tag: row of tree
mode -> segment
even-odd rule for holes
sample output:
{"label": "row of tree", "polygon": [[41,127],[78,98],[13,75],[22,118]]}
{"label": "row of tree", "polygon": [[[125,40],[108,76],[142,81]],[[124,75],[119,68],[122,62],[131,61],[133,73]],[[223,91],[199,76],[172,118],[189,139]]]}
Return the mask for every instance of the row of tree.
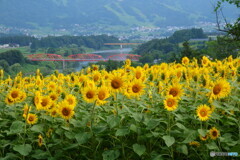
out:
{"label": "row of tree", "polygon": [[115,43],[119,42],[118,38],[117,38],[113,36],[101,35],[93,36],[95,35],[89,36],[52,36],[44,37],[40,39],[34,38],[36,37],[21,35],[13,35],[9,36],[1,36],[0,39],[0,44],[14,44],[12,43],[18,44],[21,46],[26,46],[30,45],[30,46],[32,50],[36,50],[40,48],[57,48],[64,47],[75,44],[79,47],[84,46],[88,48],[99,49],[103,48],[104,46],[105,48],[104,43],[108,43],[110,42]]}
{"label": "row of tree", "polygon": [[173,35],[168,38],[164,39],[155,39],[145,43],[139,46],[134,52],[142,56],[139,61],[143,63],[164,62],[171,62],[175,61],[180,62],[183,57],[196,58],[200,58],[205,55],[210,57],[213,59],[223,59],[231,55],[234,57],[237,57],[239,51],[240,45],[240,41],[234,40],[231,38],[225,36],[221,36],[217,37],[217,40],[205,41],[201,41],[201,43],[197,42],[189,42],[190,39],[200,39],[208,37],[204,34],[202,29],[186,29],[184,30],[176,31]]}

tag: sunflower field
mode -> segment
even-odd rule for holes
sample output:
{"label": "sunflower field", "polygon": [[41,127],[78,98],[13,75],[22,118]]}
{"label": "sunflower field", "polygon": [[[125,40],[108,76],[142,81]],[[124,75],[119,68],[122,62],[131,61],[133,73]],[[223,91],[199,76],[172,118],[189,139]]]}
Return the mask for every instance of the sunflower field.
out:
{"label": "sunflower field", "polygon": [[210,152],[240,152],[240,59],[227,58],[221,61],[217,60],[213,61],[204,56],[200,61],[195,59],[191,60],[184,56],[181,63],[163,63],[149,67],[147,63],[142,67],[132,67],[129,59],[122,68],[108,72],[94,65],[78,72],[65,75],[57,72],[44,78],[38,69],[34,75],[26,77],[22,76],[21,72],[14,78],[4,78],[4,71],[0,69],[0,160],[48,159],[52,160],[59,159],[72,160],[79,159],[102,159],[107,160],[122,159],[126,160],[147,159],[159,160],[164,159],[210,159]]}

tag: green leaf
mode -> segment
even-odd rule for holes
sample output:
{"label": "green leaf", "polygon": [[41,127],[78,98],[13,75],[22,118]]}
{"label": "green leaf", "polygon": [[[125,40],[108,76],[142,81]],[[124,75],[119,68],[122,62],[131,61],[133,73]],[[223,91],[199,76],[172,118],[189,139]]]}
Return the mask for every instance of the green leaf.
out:
{"label": "green leaf", "polygon": [[205,137],[207,133],[207,130],[203,129],[198,129],[198,133],[202,136]]}
{"label": "green leaf", "polygon": [[176,123],[176,126],[181,129],[186,130],[186,127],[184,125],[180,123]]}
{"label": "green leaf", "polygon": [[124,129],[118,129],[115,134],[117,136],[124,136],[128,134],[129,134],[130,130],[129,132],[129,129],[122,128]]}
{"label": "green leaf", "polygon": [[29,155],[29,154],[32,150],[32,146],[29,144],[24,144],[22,145],[17,145],[13,147],[13,151],[14,150],[18,152],[22,155],[25,156]]}
{"label": "green leaf", "polygon": [[71,124],[76,128],[80,128],[81,126],[81,122],[78,121],[74,119],[71,119],[70,121],[70,125]]}
{"label": "green leaf", "polygon": [[137,133],[137,126],[133,124],[130,125],[130,130]]}
{"label": "green leaf", "polygon": [[72,132],[65,131],[67,132],[64,133],[67,138],[70,139],[74,139],[75,138],[75,134]]}
{"label": "green leaf", "polygon": [[237,145],[231,148],[228,152],[238,152],[239,155],[240,153],[240,144]]}
{"label": "green leaf", "polygon": [[72,145],[67,145],[67,147],[63,148],[63,150],[67,150],[71,149],[76,148],[80,145],[78,144],[70,144]]}
{"label": "green leaf", "polygon": [[97,133],[101,133],[105,131],[108,127],[106,126],[94,126],[93,128],[93,132]]}
{"label": "green leaf", "polygon": [[187,130],[184,132],[184,136],[186,136],[185,140],[181,143],[188,143],[195,140],[198,135],[196,131],[194,130]]}
{"label": "green leaf", "polygon": [[24,130],[25,123],[21,121],[14,121],[11,126],[10,129],[10,134],[22,133]]}
{"label": "green leaf", "polygon": [[141,145],[136,143],[136,144],[133,145],[133,149],[135,153],[137,153],[140,157],[146,150],[146,149],[145,145]]}
{"label": "green leaf", "polygon": [[182,153],[186,155],[188,155],[188,149],[186,145],[185,144],[177,146],[177,152],[178,150],[181,154]]}
{"label": "green leaf", "polygon": [[133,113],[133,115],[132,115],[136,122],[141,122],[143,119],[143,115],[140,113]]}
{"label": "green leaf", "polygon": [[218,147],[214,141],[213,141],[208,144],[206,144],[206,145],[208,149],[218,151]]}
{"label": "green leaf", "polygon": [[120,155],[120,152],[117,150],[109,150],[105,151],[102,153],[103,159],[104,160],[113,160],[117,159]]}
{"label": "green leaf", "polygon": [[79,133],[75,135],[75,137],[77,141],[79,144],[83,144],[87,142],[88,140],[89,139],[90,139],[92,135],[90,133],[86,132],[82,133]]}
{"label": "green leaf", "polygon": [[42,124],[39,124],[32,126],[30,130],[34,132],[41,133],[42,133],[44,128]]}
{"label": "green leaf", "polygon": [[151,130],[157,127],[160,123],[159,119],[152,119],[147,122],[145,122],[145,125],[148,127],[145,129],[150,130]]}
{"label": "green leaf", "polygon": [[38,149],[34,151],[33,155],[30,156],[34,158],[37,159],[46,159],[50,156],[48,152],[41,150]]}
{"label": "green leaf", "polygon": [[120,122],[120,118],[115,116],[108,116],[107,118],[107,122],[111,129],[112,128],[113,128],[117,126]]}
{"label": "green leaf", "polygon": [[167,146],[169,147],[174,144],[175,140],[175,138],[170,136],[163,136],[163,138]]}

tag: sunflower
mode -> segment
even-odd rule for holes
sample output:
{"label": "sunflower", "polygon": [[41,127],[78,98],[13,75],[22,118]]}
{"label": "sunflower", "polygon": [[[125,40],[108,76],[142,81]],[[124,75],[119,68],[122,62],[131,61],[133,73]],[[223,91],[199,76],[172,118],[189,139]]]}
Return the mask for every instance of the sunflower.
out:
{"label": "sunflower", "polygon": [[88,103],[92,103],[95,102],[96,98],[97,100],[97,88],[95,86],[89,87],[91,86],[86,86],[88,87],[84,87],[82,91],[82,95],[84,100]]}
{"label": "sunflower", "polygon": [[99,70],[99,66],[98,65],[94,65],[93,63],[92,68],[92,70],[95,71]]}
{"label": "sunflower", "polygon": [[40,148],[43,144],[43,138],[41,134],[39,134],[38,139],[38,145]]}
{"label": "sunflower", "polygon": [[190,147],[191,146],[198,147],[200,146],[200,143],[196,141],[191,141],[193,142],[189,142]]}
{"label": "sunflower", "polygon": [[29,104],[25,104],[23,110],[23,117],[26,118],[28,114],[31,109],[32,108],[27,105]]}
{"label": "sunflower", "polygon": [[53,117],[57,117],[57,114],[58,112],[57,108],[54,108],[50,110],[50,115]]}
{"label": "sunflower", "polygon": [[52,105],[53,102],[52,101],[50,97],[48,96],[43,96],[42,98],[41,96],[41,101],[39,105],[40,109],[44,110],[48,110]]}
{"label": "sunflower", "polygon": [[206,105],[202,105],[198,106],[198,107],[196,111],[198,116],[201,121],[207,121],[211,115],[212,112],[210,107]]}
{"label": "sunflower", "polygon": [[139,67],[136,67],[134,71],[135,77],[137,79],[143,79],[145,77],[145,73],[142,67],[138,66]]}
{"label": "sunflower", "polygon": [[34,98],[34,103],[37,109],[41,108],[40,107],[41,99],[41,94],[38,90],[37,92],[36,90]]}
{"label": "sunflower", "polygon": [[130,66],[131,64],[131,60],[130,59],[126,59],[125,62],[125,63],[126,66]]}
{"label": "sunflower", "polygon": [[98,88],[98,89],[97,93],[98,91],[97,98],[97,103],[98,105],[102,105],[108,102],[104,100],[106,99],[110,96],[108,87],[104,86],[100,86],[102,87]]}
{"label": "sunflower", "polygon": [[201,63],[202,61],[202,66],[206,67],[206,65],[207,67],[210,62],[210,61],[205,55],[204,57],[203,55],[202,59]]}
{"label": "sunflower", "polygon": [[56,88],[56,92],[57,94],[61,94],[63,92],[63,88],[60,86]]}
{"label": "sunflower", "polygon": [[148,70],[149,69],[149,65],[146,63],[143,67],[144,70]]}
{"label": "sunflower", "polygon": [[187,65],[189,64],[189,59],[187,57],[183,57],[182,60],[182,64]]}
{"label": "sunflower", "polygon": [[52,101],[57,101],[57,100],[59,96],[60,95],[55,92],[51,92],[49,95],[49,97],[50,97]]}
{"label": "sunflower", "polygon": [[47,86],[47,90],[50,91],[55,91],[57,87],[57,84],[56,83],[51,81],[51,83],[50,81],[48,85]]}
{"label": "sunflower", "polygon": [[112,91],[115,92],[119,92],[123,90],[124,88],[125,90],[126,85],[126,81],[125,83],[126,79],[125,76],[122,76],[121,73],[115,73],[117,72],[110,74],[109,77],[109,85]]}
{"label": "sunflower", "polygon": [[98,82],[101,78],[101,73],[98,71],[94,71],[92,74],[92,78],[94,82]]}
{"label": "sunflower", "polygon": [[35,81],[36,86],[41,87],[43,84],[43,82],[39,76],[38,75]]}
{"label": "sunflower", "polygon": [[87,79],[86,75],[80,75],[78,78],[78,82],[82,83],[86,81],[84,80],[88,80]]}
{"label": "sunflower", "polygon": [[175,84],[170,86],[167,88],[167,95],[171,95],[176,98],[180,99],[183,93],[183,90],[181,85],[179,84]]}
{"label": "sunflower", "polygon": [[211,94],[211,98],[214,99],[223,98],[229,95],[230,91],[231,91],[231,87],[229,83],[230,82],[225,81],[227,80],[222,79],[220,80],[219,80],[215,83],[214,84],[212,88]]}
{"label": "sunflower", "polygon": [[21,98],[17,101],[19,102],[23,102],[26,98],[27,97],[26,93],[22,91],[20,97]]}
{"label": "sunflower", "polygon": [[70,94],[66,95],[67,96],[63,99],[68,103],[69,106],[75,107],[77,103],[76,98],[76,97],[71,94]]}
{"label": "sunflower", "polygon": [[22,93],[22,91],[21,90],[16,88],[12,88],[8,94],[7,96],[11,101],[16,102],[20,100]]}
{"label": "sunflower", "polygon": [[206,136],[199,135],[199,136],[202,141],[206,141],[208,138],[208,134],[204,135]]}
{"label": "sunflower", "polygon": [[36,123],[38,119],[36,114],[32,114],[30,112],[27,116],[26,120],[28,124],[35,124]]}
{"label": "sunflower", "polygon": [[58,114],[63,118],[67,120],[69,120],[74,114],[74,110],[73,110],[74,108],[68,105],[69,104],[65,101],[63,101],[59,103],[58,106]]}
{"label": "sunflower", "polygon": [[0,71],[0,78],[2,79],[4,76],[4,72],[2,68]]}
{"label": "sunflower", "polygon": [[177,109],[178,102],[177,98],[176,98],[171,95],[169,95],[169,97],[168,95],[164,101],[164,105],[165,109],[169,110],[167,111],[172,111]]}
{"label": "sunflower", "polygon": [[14,101],[12,100],[8,97],[5,98],[5,103],[9,105],[14,104]]}
{"label": "sunflower", "polygon": [[145,83],[144,85],[143,82],[141,80],[135,79],[129,84],[128,88],[128,92],[130,96],[134,97],[138,97],[142,95],[143,94],[144,94]]}
{"label": "sunflower", "polygon": [[216,139],[220,136],[220,134],[219,130],[214,127],[212,127],[209,131],[209,135],[211,139],[215,140]]}

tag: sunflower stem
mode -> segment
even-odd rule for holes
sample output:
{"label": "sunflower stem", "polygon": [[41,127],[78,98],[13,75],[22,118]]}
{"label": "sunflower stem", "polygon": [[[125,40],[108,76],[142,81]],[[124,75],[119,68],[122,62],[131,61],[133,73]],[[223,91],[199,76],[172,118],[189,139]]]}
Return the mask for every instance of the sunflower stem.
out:
{"label": "sunflower stem", "polygon": [[91,121],[90,128],[92,133],[93,133],[92,129],[94,121],[95,116],[94,118],[94,116],[95,112],[94,114],[96,104],[96,100],[95,99],[91,112]]}

